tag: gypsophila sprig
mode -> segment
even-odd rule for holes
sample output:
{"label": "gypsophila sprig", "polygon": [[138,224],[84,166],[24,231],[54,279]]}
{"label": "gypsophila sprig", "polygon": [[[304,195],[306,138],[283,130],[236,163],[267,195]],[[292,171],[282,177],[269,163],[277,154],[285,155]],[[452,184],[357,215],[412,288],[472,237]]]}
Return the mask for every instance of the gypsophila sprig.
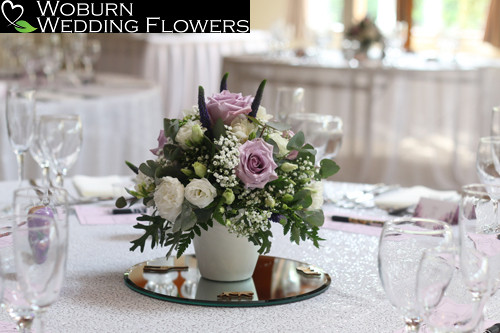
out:
{"label": "gypsophila sprig", "polygon": [[302,132],[293,133],[287,125],[272,122],[272,117],[260,103],[264,90],[265,80],[260,84],[255,97],[230,92],[227,88],[227,73],[221,81],[221,92],[205,98],[204,88],[199,87],[198,103],[191,109],[185,110],[181,119],[166,119],[158,137],[158,146],[150,150],[153,157],[137,167],[129,162],[125,162],[136,175],[134,190],[127,190],[133,199],[118,198],[116,207],[122,207],[142,200],[149,212],[140,216],[134,228],[142,230],[145,234],[132,242],[131,250],[139,249],[143,251],[149,239],[152,248],[157,246],[168,247],[167,256],[175,252],[179,258],[195,237],[199,236],[216,222],[225,225],[229,232],[245,237],[258,246],[261,254],[269,252],[272,238],[272,224],[277,223],[282,226],[284,234],[289,234],[291,241],[298,244],[302,241],[310,239],[317,248],[321,239],[318,235],[319,227],[324,223],[322,185],[321,181],[335,174],[340,168],[331,160],[322,160],[319,168],[315,166],[316,151],[307,141]]}

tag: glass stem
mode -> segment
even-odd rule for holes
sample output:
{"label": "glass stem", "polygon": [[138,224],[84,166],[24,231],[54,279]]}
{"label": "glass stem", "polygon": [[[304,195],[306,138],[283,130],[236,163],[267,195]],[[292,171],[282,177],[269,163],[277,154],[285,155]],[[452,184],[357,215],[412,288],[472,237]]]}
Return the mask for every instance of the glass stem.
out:
{"label": "glass stem", "polygon": [[43,333],[45,332],[44,317],[45,310],[43,309],[41,309],[37,311],[34,319],[34,332],[37,333]]}
{"label": "glass stem", "polygon": [[42,167],[42,183],[44,187],[49,187],[50,185],[50,168],[49,166],[46,166]]}
{"label": "glass stem", "polygon": [[56,178],[56,182],[57,186],[62,188],[63,186],[63,174],[58,172]]}
{"label": "glass stem", "polygon": [[23,152],[16,154],[18,165],[18,179],[20,186],[24,178],[24,161],[25,153]]}

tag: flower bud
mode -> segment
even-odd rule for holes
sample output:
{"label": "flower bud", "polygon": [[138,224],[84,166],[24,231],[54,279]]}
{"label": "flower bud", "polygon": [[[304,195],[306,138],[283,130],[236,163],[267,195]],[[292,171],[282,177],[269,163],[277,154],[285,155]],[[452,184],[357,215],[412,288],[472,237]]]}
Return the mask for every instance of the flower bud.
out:
{"label": "flower bud", "polygon": [[207,171],[207,167],[201,163],[199,162],[195,162],[193,165],[194,170],[196,175],[197,176],[201,178],[202,178],[206,175]]}
{"label": "flower bud", "polygon": [[287,162],[286,162],[281,165],[281,169],[286,172],[290,172],[298,168],[299,167],[295,164]]}
{"label": "flower bud", "polygon": [[273,208],[274,207],[276,203],[274,199],[275,198],[269,197],[268,196],[265,200],[265,205],[270,208]]}
{"label": "flower bud", "polygon": [[224,197],[225,201],[225,203],[229,205],[233,203],[235,199],[235,196],[232,190],[231,189],[227,189],[223,192],[222,196]]}
{"label": "flower bud", "polygon": [[286,202],[291,202],[293,200],[293,196],[289,194],[285,194],[283,197],[283,201]]}
{"label": "flower bud", "polygon": [[194,144],[199,144],[203,141],[203,137],[204,135],[200,125],[196,124],[192,126],[191,141]]}
{"label": "flower bud", "polygon": [[182,168],[180,171],[185,175],[189,177],[192,177],[193,175],[193,174],[192,170],[186,168]]}

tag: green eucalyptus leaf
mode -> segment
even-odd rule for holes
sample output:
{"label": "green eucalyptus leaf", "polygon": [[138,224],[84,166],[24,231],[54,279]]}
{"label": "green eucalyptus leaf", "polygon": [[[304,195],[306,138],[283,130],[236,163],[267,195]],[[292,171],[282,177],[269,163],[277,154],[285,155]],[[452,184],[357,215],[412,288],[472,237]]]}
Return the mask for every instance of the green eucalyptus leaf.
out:
{"label": "green eucalyptus leaf", "polygon": [[123,208],[127,206],[127,201],[123,196],[121,197],[120,197],[116,200],[115,205],[118,208]]}
{"label": "green eucalyptus leaf", "polygon": [[287,149],[291,151],[292,150],[298,150],[304,145],[305,141],[305,137],[302,131],[300,131],[294,135],[289,141],[287,145]]}
{"label": "green eucalyptus leaf", "polygon": [[324,159],[320,161],[320,168],[319,173],[321,177],[321,178],[325,179],[333,175],[338,172],[341,168],[332,160],[328,159]]}

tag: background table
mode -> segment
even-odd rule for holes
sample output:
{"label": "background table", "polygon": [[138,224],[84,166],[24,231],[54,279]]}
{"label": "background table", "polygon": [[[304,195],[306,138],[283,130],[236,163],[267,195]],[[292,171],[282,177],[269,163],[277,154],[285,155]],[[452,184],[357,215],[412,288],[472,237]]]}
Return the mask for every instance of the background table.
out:
{"label": "background table", "polygon": [[278,85],[301,86],[305,88],[306,111],[340,116],[344,122],[344,142],[337,160],[342,167],[335,179],[345,181],[375,183],[379,182],[396,183],[407,186],[424,185],[438,189],[458,189],[460,185],[477,181],[475,171],[475,150],[480,136],[489,134],[491,108],[500,103],[496,90],[500,88],[500,66],[475,59],[462,59],[457,63],[444,63],[416,55],[408,55],[396,66],[386,66],[371,63],[351,69],[339,55],[332,54],[319,59],[301,58],[278,58],[256,55],[224,57],[223,72],[229,72],[228,85],[232,91],[254,94],[261,80],[266,78],[267,82],[262,104],[272,113],[275,102],[274,98]]}
{"label": "background table", "polygon": [[102,53],[97,65],[98,70],[132,75],[146,79],[156,83],[161,87],[162,99],[164,107],[164,116],[169,118],[178,117],[183,109],[190,108],[197,103],[198,86],[203,86],[207,95],[218,91],[221,78],[222,62],[224,56],[263,52],[269,45],[269,34],[264,31],[253,31],[247,34],[96,34],[92,37],[99,39],[102,44]]}
{"label": "background table", "polygon": [[[304,261],[324,269],[333,278],[330,287],[320,295],[306,300],[290,304],[251,308],[216,308],[172,303],[148,297],[131,290],[124,284],[123,273],[137,263],[166,255],[166,249],[146,249],[144,253],[129,251],[130,241],[141,235],[132,225],[81,225],[74,214],[70,218],[70,240],[67,278],[60,298],[48,311],[46,316],[47,332],[179,332],[226,332],[231,330],[241,332],[306,332],[310,331],[355,333],[364,331],[390,333],[402,328],[402,319],[389,303],[381,286],[377,269],[378,227],[364,226],[362,234],[324,228],[320,230],[320,236],[326,239],[319,250],[310,243],[304,243],[298,246],[289,242],[288,237],[284,237],[278,225],[273,228],[274,239],[270,255]],[[500,300],[497,294],[488,308],[487,319],[500,319]],[[10,192],[15,188],[16,182],[1,182],[0,202],[8,202]],[[356,188],[357,184],[335,183],[339,190]],[[8,321],[8,315],[0,310],[0,321]],[[191,246],[185,253],[195,253]]]}
{"label": "background table", "polygon": [[[93,176],[128,173],[129,169],[125,164],[125,160],[138,164],[153,156],[148,149],[156,147],[158,134],[163,127],[163,111],[161,105],[161,91],[157,85],[148,81],[125,75],[111,74],[99,74],[96,83],[77,86],[66,85],[51,89],[41,87],[37,93],[37,113],[75,113],[81,115],[83,132],[83,145],[78,159],[75,165],[70,169],[69,174],[83,174]],[[0,97],[0,154],[2,158],[0,162],[0,179],[17,179],[17,162],[8,140],[6,126],[4,97]],[[40,177],[41,172],[35,162],[29,157],[26,164],[26,177]]]}

